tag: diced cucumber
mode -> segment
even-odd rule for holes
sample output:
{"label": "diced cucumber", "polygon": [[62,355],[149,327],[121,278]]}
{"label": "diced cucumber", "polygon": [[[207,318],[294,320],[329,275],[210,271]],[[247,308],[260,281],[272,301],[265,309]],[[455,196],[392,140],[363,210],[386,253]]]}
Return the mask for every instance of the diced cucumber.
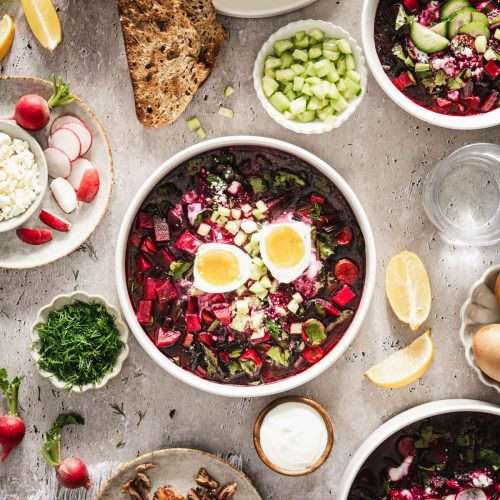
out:
{"label": "diced cucumber", "polygon": [[[500,29],[497,28],[494,33],[494,37],[496,40],[500,40]],[[477,41],[477,38],[476,39]]]}
{"label": "diced cucumber", "polygon": [[[287,82],[281,90],[285,94],[291,91],[293,91],[293,82]],[[283,84],[282,85],[283,87]]]}
{"label": "diced cucumber", "polygon": [[292,54],[293,58],[296,60],[303,62],[307,62],[308,60],[308,55],[306,51],[304,50],[299,49],[295,49]]}
{"label": "diced cucumber", "polygon": [[340,97],[340,93],[336,84],[334,83],[329,83],[327,94],[327,97],[334,100],[338,99]]}
{"label": "diced cucumber", "polygon": [[305,97],[300,97],[290,102],[290,109],[291,113],[295,114],[299,114],[304,112],[306,109],[308,103]]}
{"label": "diced cucumber", "polygon": [[331,72],[327,75],[327,79],[332,83],[336,83],[340,78],[336,68],[333,68]]}
{"label": "diced cucumber", "polygon": [[234,112],[232,109],[222,106],[219,109],[218,113],[223,116],[230,119],[234,118]]}
{"label": "diced cucumber", "polygon": [[310,42],[310,40],[308,36],[307,35],[303,35],[305,36],[299,40],[294,38],[294,40],[293,40],[295,48],[301,49],[305,49],[309,48]]}
{"label": "diced cucumber", "polygon": [[231,85],[229,85],[225,87],[224,92],[224,97],[230,97],[233,93],[234,95],[235,90]]}
{"label": "diced cucumber", "polygon": [[320,101],[317,97],[314,96],[310,98],[307,104],[307,109],[312,111],[316,111],[321,109],[321,103],[324,101]]}
{"label": "diced cucumber", "polygon": [[198,118],[196,117],[192,117],[186,121],[187,127],[188,125],[189,130],[193,131],[193,132],[200,128],[201,128],[201,124]]}
{"label": "diced cucumber", "polygon": [[285,111],[283,114],[283,115],[286,119],[293,120],[294,120],[295,117],[294,114],[289,111]]}
{"label": "diced cucumber", "polygon": [[410,36],[416,47],[426,53],[434,53],[445,49],[450,43],[448,39],[436,33],[430,29],[416,22],[413,22],[410,31]]}
{"label": "diced cucumber", "polygon": [[273,56],[268,56],[265,61],[265,69],[276,69],[281,67],[281,59]]}
{"label": "diced cucumber", "polygon": [[346,88],[346,83],[344,78],[341,78],[337,83],[336,85],[338,90],[342,93],[346,91],[347,87]]}
{"label": "diced cucumber", "polygon": [[289,68],[294,62],[294,58],[292,57],[292,53],[287,51],[282,54],[280,58],[281,62],[281,68],[284,69]]}
{"label": "diced cucumber", "polygon": [[444,37],[446,37],[448,33],[448,21],[445,20],[431,27],[431,30],[440,35]]}
{"label": "diced cucumber", "polygon": [[337,113],[341,113],[346,110],[348,106],[348,102],[341,96],[340,98],[333,102],[333,107]]}
{"label": "diced cucumber", "polygon": [[418,73],[424,73],[430,71],[431,67],[432,66],[428,63],[416,63],[415,66],[415,71]]}
{"label": "diced cucumber", "polygon": [[321,46],[316,45],[312,47],[308,50],[309,59],[316,59],[322,56],[322,50]]}
{"label": "diced cucumber", "polygon": [[298,115],[297,116],[298,121],[305,123],[311,122],[315,120],[316,116],[315,112],[313,111],[307,110],[302,113]]}
{"label": "diced cucumber", "polygon": [[273,69],[267,69],[264,71],[264,75],[269,77],[275,79],[276,73],[277,72]]}
{"label": "diced cucumber", "polygon": [[311,76],[313,77],[308,77],[305,79],[306,83],[307,83],[312,86],[315,85],[316,85],[322,82],[322,79],[316,76]]}
{"label": "diced cucumber", "polygon": [[289,109],[290,103],[289,99],[281,92],[276,92],[269,99],[271,103],[278,111],[283,112]]}
{"label": "diced cucumber", "polygon": [[314,65],[315,70],[318,77],[322,78],[329,74],[330,72],[333,68],[334,67],[332,62],[327,59],[322,59],[317,62]]}
{"label": "diced cucumber", "polygon": [[337,42],[337,46],[339,51],[344,54],[352,54],[352,50],[350,44],[347,40],[343,39],[339,39]]}
{"label": "diced cucumber", "polygon": [[448,0],[442,7],[440,13],[440,18],[443,19],[450,17],[453,13],[464,7],[470,6],[469,0]]}
{"label": "diced cucumber", "polygon": [[314,64],[312,61],[308,61],[305,66],[306,69],[305,70],[306,75],[311,76],[315,76],[316,74],[314,66]]}
{"label": "diced cucumber", "polygon": [[300,76],[296,76],[294,79],[293,84],[293,89],[295,92],[299,92],[303,90],[304,85],[305,81],[303,77]]}
{"label": "diced cucumber", "polygon": [[360,84],[361,78],[360,74],[356,71],[352,70],[350,70],[346,72],[346,77],[353,81]]}
{"label": "diced cucumber", "polygon": [[484,58],[489,61],[492,60],[498,60],[499,58],[495,50],[494,51],[491,47],[487,49],[484,54]]}
{"label": "diced cucumber", "polygon": [[298,76],[300,76],[304,74],[305,72],[305,68],[303,65],[299,64],[293,64],[291,67],[292,71]]}
{"label": "diced cucumber", "polygon": [[320,42],[324,40],[325,36],[324,32],[321,30],[317,28],[315,28],[308,31],[308,36],[317,42]]}
{"label": "diced cucumber", "polygon": [[485,36],[488,40],[490,36],[490,31],[488,27],[481,22],[477,21],[473,21],[462,26],[459,30],[459,34],[468,34],[474,37],[481,36]]}
{"label": "diced cucumber", "polygon": [[307,96],[313,96],[313,94],[310,85],[307,83],[305,83],[302,89],[302,93]]}
{"label": "diced cucumber", "polygon": [[314,86],[313,85],[311,89],[314,95],[315,96],[319,99],[324,99],[327,95],[331,84],[326,81],[322,81]]}
{"label": "diced cucumber", "polygon": [[304,31],[300,31],[296,33],[295,34],[292,39],[294,41],[292,42],[303,40],[306,36],[306,32]]}
{"label": "diced cucumber", "polygon": [[455,12],[451,17],[449,23],[447,34],[451,40],[454,36],[458,33],[460,28],[464,25],[472,21],[472,12],[476,10],[472,6],[468,6],[460,9]]}
{"label": "diced cucumber", "polygon": [[345,58],[346,67],[347,71],[354,70],[356,69],[356,63],[354,58],[351,54],[347,54]]}
{"label": "diced cucumber", "polygon": [[357,96],[361,92],[361,88],[360,85],[355,82],[351,80],[346,78],[347,79],[344,79],[346,89],[346,93],[352,94],[353,97]]}
{"label": "diced cucumber", "polygon": [[279,57],[283,53],[293,48],[294,47],[292,41],[288,39],[284,39],[286,40],[279,40],[274,43],[273,47],[275,54]]}
{"label": "diced cucumber", "polygon": [[336,51],[338,51],[337,40],[332,38],[327,38],[323,43],[323,50]]}
{"label": "diced cucumber", "polygon": [[345,59],[346,58],[342,57],[337,61],[336,65],[336,69],[339,75],[342,76],[346,74],[347,68],[346,64]]}
{"label": "diced cucumber", "polygon": [[323,57],[332,61],[337,61],[340,56],[340,52],[323,49]]}
{"label": "diced cucumber", "polygon": [[288,69],[282,69],[276,70],[276,80],[279,82],[293,81],[295,74],[293,70],[286,68]]}
{"label": "diced cucumber", "polygon": [[476,10],[473,12],[472,13],[472,21],[474,21],[481,22],[487,26],[489,26],[489,19],[487,15],[483,13]]}
{"label": "diced cucumber", "polygon": [[292,102],[293,101],[297,98],[297,95],[291,88],[287,90],[284,93],[288,100]]}
{"label": "diced cucumber", "polygon": [[316,113],[318,114],[318,118],[323,121],[327,121],[330,119],[335,117],[334,111],[330,108],[326,108]]}
{"label": "diced cucumber", "polygon": [[264,76],[262,80],[262,87],[264,92],[267,97],[269,97],[273,94],[278,90],[279,86],[278,82],[272,78],[267,76]]}
{"label": "diced cucumber", "polygon": [[[478,53],[485,53],[487,48],[487,45],[488,41],[486,37],[482,35],[475,37],[475,48]],[[496,32],[495,34],[495,39],[496,37]]]}

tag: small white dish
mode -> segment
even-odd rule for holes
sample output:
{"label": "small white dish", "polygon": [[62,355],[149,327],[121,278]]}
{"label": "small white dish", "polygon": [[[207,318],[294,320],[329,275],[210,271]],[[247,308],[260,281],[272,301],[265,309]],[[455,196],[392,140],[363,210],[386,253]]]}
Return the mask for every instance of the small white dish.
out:
{"label": "small white dish", "polygon": [[44,154],[37,140],[29,133],[17,125],[8,121],[4,121],[0,120],[0,133],[4,133],[8,135],[13,139],[19,139],[28,143],[30,151],[33,153],[37,165],[39,169],[40,191],[37,197],[25,212],[15,217],[0,221],[0,233],[15,229],[22,225],[36,212],[45,196],[48,186],[48,168]]}
{"label": "small white dish", "polygon": [[[258,97],[262,105],[271,118],[284,127],[297,133],[308,134],[320,134],[329,132],[339,127],[349,119],[358,107],[366,93],[367,83],[367,73],[364,56],[356,40],[344,29],[332,23],[320,20],[309,19],[293,22],[283,27],[269,37],[260,50],[254,65],[253,73],[254,87]],[[356,62],[356,70],[361,76],[360,84],[362,89],[361,95],[349,103],[349,107],[332,123],[323,122],[319,120],[308,123],[303,123],[285,118],[285,116],[272,106],[262,89],[262,80],[266,56],[273,54],[273,46],[276,41],[289,38],[300,31],[307,31],[319,27],[328,37],[348,39]]]}
{"label": "small white dish", "polygon": [[500,272],[500,265],[495,265],[486,270],[482,276],[471,288],[467,299],[461,309],[461,319],[460,338],[465,350],[465,356],[468,364],[476,373],[482,383],[487,386],[493,388],[500,393],[500,383],[487,376],[478,366],[475,361],[472,349],[472,342],[474,334],[485,324],[500,323],[500,306],[497,305],[494,290],[496,278]]}
{"label": "small white dish", "polygon": [[246,18],[261,18],[274,16],[284,14],[302,8],[315,2],[317,0],[274,0],[271,2],[268,0],[214,0],[215,7],[220,14],[233,17]]}
{"label": "small white dish", "polygon": [[89,390],[102,388],[112,379],[120,373],[123,364],[129,353],[128,340],[128,328],[122,319],[120,311],[115,307],[110,304],[100,295],[91,295],[81,291],[76,291],[72,293],[57,295],[49,304],[41,308],[38,313],[36,319],[31,328],[31,335],[32,341],[31,354],[36,363],[38,371],[42,377],[49,379],[52,384],[58,389],[66,389],[66,383],[60,380],[51,373],[40,369],[38,362],[40,356],[36,348],[39,337],[35,327],[39,323],[46,322],[49,314],[52,311],[60,309],[66,305],[78,301],[89,303],[96,302],[104,305],[108,313],[112,315],[124,346],[115,363],[114,369],[110,372],[97,384],[88,384],[84,386],[75,386],[70,389],[71,392],[81,393]]}

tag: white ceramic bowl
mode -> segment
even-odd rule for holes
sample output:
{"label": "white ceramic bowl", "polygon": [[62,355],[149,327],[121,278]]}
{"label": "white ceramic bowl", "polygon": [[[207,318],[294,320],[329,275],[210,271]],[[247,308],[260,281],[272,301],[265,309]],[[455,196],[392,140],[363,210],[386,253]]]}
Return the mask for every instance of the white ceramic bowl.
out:
{"label": "white ceramic bowl", "polygon": [[[156,170],[143,185],[131,201],[120,228],[116,250],[116,281],[120,303],[125,319],[140,344],[153,361],[174,377],[198,389],[217,395],[231,397],[251,397],[266,396],[291,390],[312,380],[322,373],[341,357],[356,336],[367,313],[374,291],[376,272],[376,262],[374,238],[368,218],[358,199],[346,181],[327,163],[311,153],[292,144],[274,139],[254,136],[233,136],[208,140],[190,147],[174,155]],[[200,377],[178,366],[158,350],[138,322],[128,293],[125,266],[127,240],[136,214],[144,200],[161,179],[182,163],[193,157],[211,150],[236,145],[266,147],[284,151],[305,161],[327,177],[342,193],[353,211],[364,237],[366,256],[366,272],[364,288],[359,307],[352,322],[338,345],[321,360],[303,372],[273,383],[256,386],[243,386],[217,383]]]}
{"label": "white ceramic bowl", "polygon": [[397,432],[412,424],[427,418],[450,413],[471,412],[475,412],[500,416],[500,408],[492,404],[476,400],[462,399],[449,399],[447,400],[434,401],[407,410],[392,418],[378,428],[369,436],[355,453],[344,472],[340,485],[339,491],[338,500],[347,500],[351,488],[358,473],[372,453],[383,443]]}
{"label": "white ceramic bowl", "polygon": [[472,346],[473,336],[481,326],[493,323],[500,323],[500,308],[497,304],[494,292],[495,282],[497,277],[500,273],[500,265],[495,265],[486,270],[482,276],[471,288],[467,299],[461,309],[461,319],[460,338],[465,350],[465,354],[466,360],[470,367],[475,371],[482,383],[489,387],[494,388],[500,393],[500,382],[495,381],[482,372],[475,362]]}
{"label": "white ceramic bowl", "polygon": [[375,79],[386,94],[399,106],[413,116],[430,124],[444,128],[460,130],[470,130],[487,128],[495,126],[500,124],[500,108],[490,112],[486,113],[468,116],[450,116],[434,112],[423,107],[417,104],[407,97],[395,87],[383,69],[376,50],[374,36],[374,27],[376,11],[380,0],[364,0],[362,12],[361,28],[363,48],[370,69]]}
{"label": "white ceramic bowl", "polygon": [[[261,48],[254,65],[253,76],[255,90],[262,105],[268,114],[278,123],[284,127],[297,133],[308,134],[319,134],[331,131],[339,127],[351,117],[361,102],[366,92],[367,80],[367,72],[362,51],[355,39],[351,37],[349,33],[342,28],[332,23],[319,20],[309,19],[291,23],[281,28],[270,37]],[[307,31],[314,28],[318,28],[325,32],[328,37],[341,38],[347,39],[351,45],[353,55],[356,61],[356,71],[360,74],[362,94],[349,103],[349,107],[341,114],[337,118],[334,123],[326,123],[319,120],[308,123],[303,123],[287,119],[284,115],[274,108],[265,95],[262,88],[262,82],[265,60],[267,56],[273,53],[273,46],[276,41],[289,38],[299,31]]]}
{"label": "white ceramic bowl", "polygon": [[36,211],[39,207],[46,193],[48,185],[48,168],[44,154],[39,144],[35,138],[26,131],[17,125],[8,121],[4,121],[0,120],[0,133],[5,133],[11,137],[25,141],[29,144],[29,148],[32,153],[39,168],[40,178],[40,191],[37,197],[25,212],[17,216],[0,222],[0,233],[12,230],[20,226],[30,218]]}
{"label": "white ceramic bowl", "polygon": [[108,382],[119,374],[122,368],[123,364],[129,353],[128,340],[128,329],[122,318],[119,310],[110,304],[101,295],[91,295],[81,291],[76,291],[69,294],[62,294],[55,297],[50,303],[39,310],[37,317],[31,328],[31,335],[32,341],[31,354],[37,365],[38,370],[42,377],[49,379],[54,386],[59,389],[66,389],[66,384],[51,373],[43,370],[38,365],[38,361],[40,356],[36,348],[36,343],[39,339],[35,326],[40,323],[46,321],[50,312],[56,310],[60,309],[66,305],[78,301],[87,302],[96,302],[104,305],[106,309],[114,318],[114,322],[124,346],[116,361],[114,368],[97,384],[88,384],[84,386],[73,386],[69,391],[79,393],[94,389],[99,389],[105,386]]}

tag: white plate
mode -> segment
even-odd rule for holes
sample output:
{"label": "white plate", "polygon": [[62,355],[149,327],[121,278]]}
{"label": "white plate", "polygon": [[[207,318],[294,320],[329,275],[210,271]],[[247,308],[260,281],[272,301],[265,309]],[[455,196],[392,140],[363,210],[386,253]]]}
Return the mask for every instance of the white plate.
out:
{"label": "white plate", "polygon": [[256,18],[269,17],[287,13],[302,8],[315,2],[317,0],[214,0],[214,4],[219,13],[227,16],[245,18]]}
{"label": "white plate", "polygon": [[[72,227],[68,233],[53,231],[53,241],[39,246],[34,246],[21,242],[14,231],[5,232],[0,239],[0,268],[23,269],[38,267],[55,261],[67,255],[80,247],[96,228],[106,211],[110,197],[113,180],[113,165],[110,146],[104,130],[93,111],[82,100],[78,99],[66,107],[55,109],[51,115],[51,121],[61,114],[71,114],[80,118],[90,128],[93,138],[93,145],[86,157],[99,169],[100,179],[100,190],[91,204],[80,203],[76,211],[68,215],[63,213],[48,190],[40,206],[54,211],[71,222]],[[52,84],[44,80],[28,77],[0,77],[0,116],[11,115],[18,98],[25,94],[33,93],[48,98],[52,93]],[[46,228],[44,224],[38,220],[39,209],[23,226]],[[48,126],[42,131],[34,134],[43,149],[47,147]]]}
{"label": "white plate", "polygon": [[124,500],[130,498],[121,492],[121,486],[136,475],[135,469],[137,465],[148,463],[154,463],[157,467],[146,472],[152,481],[152,493],[161,486],[172,485],[180,494],[185,495],[189,489],[195,486],[194,478],[202,466],[222,485],[235,482],[239,485],[234,499],[243,500],[263,500],[246,475],[236,469],[221,459],[209,453],[194,449],[172,448],[145,454],[120,467],[115,473],[104,485],[96,496],[94,500]]}

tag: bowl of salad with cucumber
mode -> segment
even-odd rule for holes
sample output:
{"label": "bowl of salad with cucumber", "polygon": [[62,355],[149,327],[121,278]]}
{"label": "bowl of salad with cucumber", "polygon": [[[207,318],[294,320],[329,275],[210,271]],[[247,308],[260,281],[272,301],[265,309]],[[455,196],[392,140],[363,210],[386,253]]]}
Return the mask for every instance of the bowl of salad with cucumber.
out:
{"label": "bowl of salad with cucumber", "polygon": [[275,121],[294,132],[306,134],[316,134],[328,132],[340,126],[354,113],[366,91],[367,73],[362,52],[356,41],[343,29],[331,23],[318,20],[305,20],[288,24],[272,35],[262,47],[256,60],[253,73],[255,90],[265,110]]}
{"label": "bowl of salad with cucumber", "polygon": [[363,43],[369,66],[378,82],[389,97],[409,113],[429,123],[447,128],[468,130],[490,127],[500,124],[500,2],[496,0],[365,0],[363,11]]}

